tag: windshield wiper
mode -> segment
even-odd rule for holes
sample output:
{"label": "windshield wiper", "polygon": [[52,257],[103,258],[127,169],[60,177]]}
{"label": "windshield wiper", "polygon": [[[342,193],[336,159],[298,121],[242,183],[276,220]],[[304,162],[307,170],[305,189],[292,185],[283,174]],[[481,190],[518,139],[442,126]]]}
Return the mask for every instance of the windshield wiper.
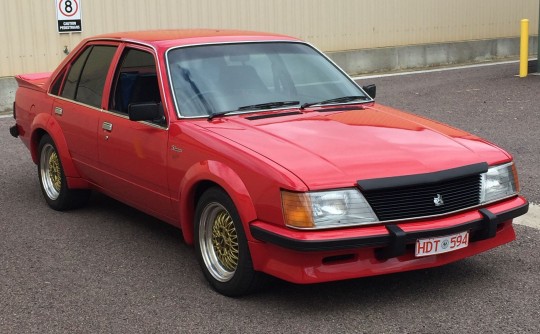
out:
{"label": "windshield wiper", "polygon": [[300,101],[279,101],[275,102],[271,102],[251,105],[242,106],[235,110],[225,111],[213,113],[209,115],[207,119],[210,121],[216,117],[223,116],[232,113],[240,111],[253,110],[262,110],[290,106],[296,105],[300,104]]}
{"label": "windshield wiper", "polygon": [[231,113],[235,112],[238,110],[233,110],[231,111],[227,111],[217,112],[213,113],[208,116],[207,120],[210,121],[215,118],[218,117],[224,116]]}
{"label": "windshield wiper", "polygon": [[300,104],[300,101],[279,101],[275,102],[271,102],[244,106],[238,108],[238,111],[249,110],[259,110],[277,108],[281,107],[297,105]]}
{"label": "windshield wiper", "polygon": [[371,100],[371,98],[367,96],[363,95],[354,95],[352,96],[347,96],[326,100],[317,102],[305,103],[300,107],[300,109],[304,109],[314,105],[320,105],[336,103],[345,103],[360,100],[366,101],[367,100]]}

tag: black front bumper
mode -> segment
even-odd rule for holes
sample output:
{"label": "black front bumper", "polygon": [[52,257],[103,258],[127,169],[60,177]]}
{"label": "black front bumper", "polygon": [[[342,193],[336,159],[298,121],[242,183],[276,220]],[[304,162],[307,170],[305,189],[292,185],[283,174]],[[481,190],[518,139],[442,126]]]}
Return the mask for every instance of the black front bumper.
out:
{"label": "black front bumper", "polygon": [[384,259],[399,256],[405,253],[407,244],[415,243],[417,239],[443,236],[457,233],[469,230],[471,234],[471,241],[476,241],[491,238],[495,236],[498,225],[504,222],[524,214],[528,212],[529,202],[511,210],[495,214],[486,209],[479,210],[483,218],[447,228],[406,233],[398,225],[392,224],[385,225],[388,231],[388,235],[383,235],[355,238],[346,238],[326,240],[302,240],[285,237],[268,231],[256,226],[251,226],[250,230],[254,238],[258,240],[270,243],[289,249],[300,251],[325,251],[349,249],[362,248],[377,248],[376,252],[377,258]]}

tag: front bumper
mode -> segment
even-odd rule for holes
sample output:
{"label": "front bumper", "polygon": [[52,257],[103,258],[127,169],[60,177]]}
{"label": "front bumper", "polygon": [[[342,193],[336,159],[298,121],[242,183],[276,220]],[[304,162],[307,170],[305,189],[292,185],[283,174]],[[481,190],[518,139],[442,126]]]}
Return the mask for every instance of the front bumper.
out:
{"label": "front bumper", "polygon": [[[517,197],[476,210],[472,210],[431,220],[409,222],[326,231],[303,231],[293,230],[261,222],[256,222],[250,225],[250,231],[254,239],[261,242],[250,242],[255,268],[296,283],[311,283],[382,274],[437,266],[455,261],[484,251],[514,240],[515,236],[511,223],[512,219],[526,213],[530,204],[522,197]],[[443,236],[463,232],[470,231],[470,242],[468,247],[450,253],[434,255],[423,258],[414,258],[414,244],[417,239]]]}

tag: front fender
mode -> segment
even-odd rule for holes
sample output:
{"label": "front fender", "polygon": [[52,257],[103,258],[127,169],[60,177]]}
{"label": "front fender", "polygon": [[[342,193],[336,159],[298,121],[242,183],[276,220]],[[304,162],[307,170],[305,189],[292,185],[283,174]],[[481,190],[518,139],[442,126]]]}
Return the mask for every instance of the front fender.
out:
{"label": "front fender", "polygon": [[31,153],[32,159],[36,164],[39,163],[39,142],[43,134],[43,131],[50,135],[55,144],[61,161],[65,176],[68,178],[68,186],[70,186],[69,179],[74,178],[80,178],[80,175],[74,165],[64,136],[61,130],[61,128],[56,119],[49,114],[43,113],[38,113],[31,124],[31,129],[32,133],[31,138]]}
{"label": "front fender", "polygon": [[194,216],[196,204],[195,201],[197,186],[203,182],[209,182],[214,183],[224,189],[231,198],[235,205],[242,221],[245,224],[244,229],[249,236],[248,223],[256,219],[256,211],[251,197],[244,183],[237,173],[228,166],[218,161],[203,161],[192,166],[186,173],[180,185],[180,223],[186,244],[193,244],[194,232]]}

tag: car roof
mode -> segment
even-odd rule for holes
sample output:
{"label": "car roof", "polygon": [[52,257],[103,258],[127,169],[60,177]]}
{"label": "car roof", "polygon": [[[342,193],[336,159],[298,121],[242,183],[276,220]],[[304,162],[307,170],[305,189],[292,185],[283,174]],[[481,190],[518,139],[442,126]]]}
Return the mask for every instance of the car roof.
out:
{"label": "car roof", "polygon": [[284,41],[298,41],[298,39],[284,35],[269,33],[239,30],[205,29],[180,29],[176,30],[156,30],[134,31],[111,33],[99,35],[89,38],[89,40],[117,40],[142,43],[164,48],[193,44],[217,43],[250,41]]}

